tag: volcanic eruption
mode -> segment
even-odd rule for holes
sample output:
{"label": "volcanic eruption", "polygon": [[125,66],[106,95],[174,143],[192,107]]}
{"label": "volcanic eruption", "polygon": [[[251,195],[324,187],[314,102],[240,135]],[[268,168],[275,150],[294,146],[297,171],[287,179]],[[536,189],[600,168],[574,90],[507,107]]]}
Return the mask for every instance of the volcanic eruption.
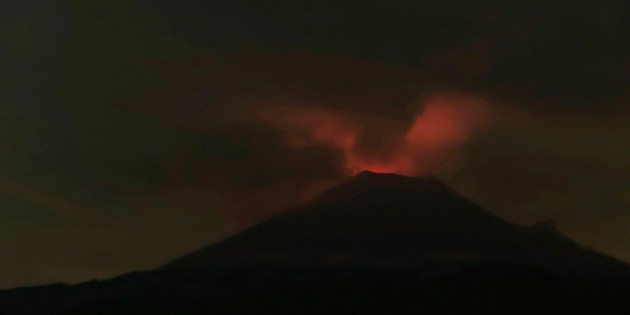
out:
{"label": "volcanic eruption", "polygon": [[323,145],[342,152],[345,169],[351,174],[356,174],[364,170],[382,173],[394,173],[402,175],[414,176],[424,174],[449,164],[455,159],[462,145],[477,133],[488,127],[492,122],[487,101],[477,96],[454,94],[436,94],[424,100],[423,105],[409,126],[382,118],[369,117],[341,111],[336,111],[316,106],[283,106],[273,105],[262,108],[260,118],[264,121],[269,122],[284,131],[289,144],[298,147],[313,145]]}

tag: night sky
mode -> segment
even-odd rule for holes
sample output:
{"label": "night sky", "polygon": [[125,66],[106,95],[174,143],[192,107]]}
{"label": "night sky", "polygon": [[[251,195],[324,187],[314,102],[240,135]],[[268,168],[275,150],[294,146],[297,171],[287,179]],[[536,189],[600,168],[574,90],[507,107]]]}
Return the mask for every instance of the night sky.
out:
{"label": "night sky", "polygon": [[0,288],[56,282],[75,282],[154,267],[303,203],[319,192],[364,169],[414,176],[434,175],[469,198],[509,221],[529,225],[548,220],[581,244],[630,262],[630,141],[628,1],[495,1],[471,2],[447,0],[284,1],[272,0],[189,1],[141,0],[107,1],[3,1],[0,13]]}

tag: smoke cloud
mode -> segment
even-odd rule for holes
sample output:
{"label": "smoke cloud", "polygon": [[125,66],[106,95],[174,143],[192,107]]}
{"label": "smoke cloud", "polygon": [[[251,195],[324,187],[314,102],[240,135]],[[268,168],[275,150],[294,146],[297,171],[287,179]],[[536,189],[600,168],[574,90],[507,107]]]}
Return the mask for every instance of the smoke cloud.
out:
{"label": "smoke cloud", "polygon": [[364,170],[412,175],[424,175],[446,167],[452,167],[455,160],[459,157],[460,149],[464,143],[491,123],[488,103],[480,97],[465,95],[436,94],[422,101],[420,110],[410,124],[394,121],[387,119],[312,106],[273,106],[265,108],[259,113],[261,119],[274,125],[283,131],[289,144],[295,147],[304,147],[314,145],[324,146],[340,151],[343,156],[344,169],[351,175]]}

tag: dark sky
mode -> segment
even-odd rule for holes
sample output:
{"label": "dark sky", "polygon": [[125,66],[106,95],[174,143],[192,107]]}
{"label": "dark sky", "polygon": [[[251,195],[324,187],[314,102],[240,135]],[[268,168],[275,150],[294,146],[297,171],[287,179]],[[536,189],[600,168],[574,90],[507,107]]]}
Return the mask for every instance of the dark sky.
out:
{"label": "dark sky", "polygon": [[154,267],[296,205],[361,168],[415,175],[433,174],[478,203],[510,221],[526,225],[552,219],[561,231],[585,245],[630,262],[630,138],[628,1],[455,1],[449,0],[269,1],[144,1],[23,1],[0,3],[0,288],[60,281],[73,282]]}

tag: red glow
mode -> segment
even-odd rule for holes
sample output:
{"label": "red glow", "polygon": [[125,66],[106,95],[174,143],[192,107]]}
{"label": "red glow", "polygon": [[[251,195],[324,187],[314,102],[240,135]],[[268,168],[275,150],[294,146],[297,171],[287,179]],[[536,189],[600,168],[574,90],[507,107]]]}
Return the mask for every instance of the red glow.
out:
{"label": "red glow", "polygon": [[411,126],[406,128],[402,123],[388,124],[389,128],[398,128],[401,132],[383,133],[401,135],[381,142],[397,144],[392,148],[369,147],[370,151],[389,150],[375,155],[366,155],[359,144],[367,136],[365,131],[371,128],[382,128],[384,124],[377,124],[379,118],[361,116],[345,112],[335,111],[313,106],[276,106],[268,107],[260,113],[263,120],[271,122],[285,131],[288,143],[297,147],[312,145],[326,145],[342,152],[347,171],[354,174],[363,170],[384,173],[396,173],[406,175],[419,175],[432,171],[457,154],[458,149],[477,131],[486,124],[486,103],[481,99],[468,96],[437,95],[426,100],[423,110],[416,116]]}

